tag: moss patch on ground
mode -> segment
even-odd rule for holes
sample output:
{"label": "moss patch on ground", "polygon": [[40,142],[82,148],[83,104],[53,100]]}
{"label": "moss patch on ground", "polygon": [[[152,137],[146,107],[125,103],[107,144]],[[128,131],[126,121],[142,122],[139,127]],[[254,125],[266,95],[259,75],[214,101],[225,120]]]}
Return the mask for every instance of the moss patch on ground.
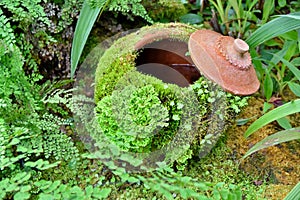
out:
{"label": "moss patch on ground", "polygon": [[[295,184],[296,185],[300,179],[300,167],[299,163],[300,147],[299,141],[291,141],[267,148],[257,152],[251,155],[243,161],[241,163],[240,168],[244,172],[258,177],[257,184],[267,184],[268,186],[265,192],[265,197],[268,199],[283,199]],[[258,97],[253,97],[249,100],[249,104],[237,118],[244,119],[256,116],[245,125],[241,126],[234,125],[226,131],[228,136],[226,144],[232,151],[234,156],[239,159],[255,144],[267,136],[279,131],[282,130],[276,121],[265,126],[245,140],[243,135],[251,123],[261,116],[262,114],[264,100]]]}

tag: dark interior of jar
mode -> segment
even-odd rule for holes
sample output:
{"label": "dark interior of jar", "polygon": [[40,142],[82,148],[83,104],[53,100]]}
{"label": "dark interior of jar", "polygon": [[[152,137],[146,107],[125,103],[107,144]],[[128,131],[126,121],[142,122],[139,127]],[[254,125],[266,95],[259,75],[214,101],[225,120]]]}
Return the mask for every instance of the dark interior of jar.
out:
{"label": "dark interior of jar", "polygon": [[165,39],[158,41],[145,45],[142,49],[138,50],[138,56],[136,60],[136,66],[138,71],[158,78],[167,83],[171,83],[176,84],[181,87],[187,87],[195,81],[199,79],[200,75],[193,62],[188,54],[188,47],[187,43],[178,40],[170,39]]}

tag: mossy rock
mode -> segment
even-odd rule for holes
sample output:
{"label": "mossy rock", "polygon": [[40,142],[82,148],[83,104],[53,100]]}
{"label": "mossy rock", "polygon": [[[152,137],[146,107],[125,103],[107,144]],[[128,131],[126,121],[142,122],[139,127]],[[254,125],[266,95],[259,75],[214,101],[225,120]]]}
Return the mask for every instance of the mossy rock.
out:
{"label": "mossy rock", "polygon": [[158,78],[143,74],[136,69],[136,62],[139,52],[144,46],[161,40],[167,39],[174,41],[188,42],[190,34],[197,30],[194,27],[178,23],[168,23],[144,27],[137,31],[115,41],[100,59],[96,72],[95,87],[96,116],[102,132],[104,136],[94,135],[96,142],[103,143],[103,139],[112,143],[118,150],[113,153],[120,160],[124,152],[130,153],[142,160],[142,164],[153,167],[158,162],[165,162],[173,164],[179,169],[183,169],[189,159],[196,155],[202,157],[208,153],[224,130],[228,121],[233,118],[232,113],[238,113],[240,108],[247,104],[247,99],[229,94],[220,89],[217,85],[202,77],[188,87],[182,87],[164,82]]}

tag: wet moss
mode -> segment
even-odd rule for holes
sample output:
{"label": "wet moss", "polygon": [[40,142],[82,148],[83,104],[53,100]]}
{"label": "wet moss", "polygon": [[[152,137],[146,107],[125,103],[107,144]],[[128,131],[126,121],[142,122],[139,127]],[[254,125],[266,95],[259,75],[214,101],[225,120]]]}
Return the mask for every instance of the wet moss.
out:
{"label": "wet moss", "polygon": [[[272,199],[276,199],[274,194],[278,194],[278,188],[281,188],[280,193],[282,198],[277,198],[282,199],[288,193],[292,186],[298,183],[300,176],[299,156],[300,154],[300,145],[299,141],[293,141],[284,143],[264,149],[253,154],[241,162],[240,169],[249,175],[258,177],[258,181],[267,184],[268,188],[266,192],[266,198],[272,196]],[[234,125],[227,131],[228,137],[226,144],[234,152],[234,156],[239,159],[255,144],[267,136],[273,134],[281,129],[277,123],[273,122],[265,126],[255,133],[246,139],[243,135],[250,124],[256,119],[262,115],[262,109],[264,100],[258,97],[252,97],[249,101],[249,106],[245,108],[243,112],[237,118],[249,118],[255,116],[255,118],[245,125],[241,126]]]}

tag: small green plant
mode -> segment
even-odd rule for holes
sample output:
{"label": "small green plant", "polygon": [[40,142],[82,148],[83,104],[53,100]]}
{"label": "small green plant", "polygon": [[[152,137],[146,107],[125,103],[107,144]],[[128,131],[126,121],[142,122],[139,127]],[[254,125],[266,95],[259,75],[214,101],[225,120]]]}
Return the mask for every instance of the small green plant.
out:
{"label": "small green plant", "polygon": [[[221,21],[221,30],[225,35],[229,34],[229,35],[238,37],[239,38],[245,38],[249,35],[247,35],[247,30],[249,30],[249,26],[252,24],[248,21],[255,21],[258,19],[255,15],[256,10],[255,9],[255,5],[257,4],[258,0],[254,1],[246,1],[246,3],[244,3],[240,0],[236,1],[235,0],[231,0],[226,2],[222,2],[221,0],[216,0],[218,1],[209,0],[210,3],[217,11]],[[218,29],[219,24],[216,17],[213,16],[212,21],[213,28]]]}
{"label": "small green plant", "polygon": [[[275,109],[270,111],[257,120],[249,127],[245,133],[245,137],[248,137],[256,131],[265,125],[275,120],[277,120],[291,114],[300,112],[300,100],[298,99],[297,99],[280,106]],[[245,157],[246,157],[255,152],[263,148],[284,142],[297,139],[300,139],[299,128],[294,129],[294,128],[291,129],[279,132],[266,138],[258,143],[249,150],[244,156]]]}
{"label": "small green plant", "polygon": [[171,168],[163,168],[153,173],[152,172],[152,176],[147,178],[140,176],[137,177],[145,183],[145,188],[153,191],[163,195],[166,199],[170,200],[175,198],[178,196],[184,199],[201,199],[205,200],[212,199],[242,199],[242,194],[241,189],[237,186],[231,183],[227,188],[225,183],[221,182],[216,184],[205,182],[199,182],[198,180],[188,176],[184,176],[174,172]]}
{"label": "small green plant", "polygon": [[[262,84],[262,91],[267,100],[269,100],[275,91],[282,97],[284,89],[287,85],[297,96],[299,85],[300,72],[297,68],[298,62],[296,58],[299,54],[299,50],[297,47],[298,36],[295,30],[299,28],[299,13],[293,13],[288,15],[282,15],[275,19],[265,24],[255,31],[246,41],[252,49],[263,43],[264,43],[265,47],[271,47],[262,50],[261,57],[253,50],[251,51],[256,71],[259,78]],[[273,47],[277,47],[282,50],[274,50]],[[277,36],[277,40],[271,39]]]}
{"label": "small green plant", "polygon": [[85,1],[81,10],[81,13],[77,22],[72,45],[71,58],[71,77],[73,77],[75,72],[81,55],[91,30],[97,18],[100,17],[104,10],[115,11],[123,13],[127,13],[132,12],[135,16],[139,16],[143,18],[148,22],[152,23],[152,19],[147,15],[147,12],[141,3],[141,0],[136,0],[132,1],[126,0],[127,1],[121,0],[85,0]]}
{"label": "small green plant", "polygon": [[[288,15],[283,15],[267,23],[254,32],[252,36],[247,41],[251,47],[267,41],[273,37],[280,36],[284,42],[281,50],[269,55],[271,55],[268,68],[263,68],[263,60],[265,63],[267,59],[260,59],[254,58],[254,63],[260,78],[263,83],[263,89],[266,99],[269,100],[274,92],[274,79],[278,85],[280,95],[283,96],[283,90],[287,85],[295,95],[298,96],[298,90],[300,87],[299,83],[300,79],[300,70],[293,64],[297,64],[297,59],[293,58],[300,53],[297,47],[298,36],[297,33],[292,30],[299,28],[299,13],[293,13]],[[265,147],[290,140],[285,135],[289,133],[293,134],[294,130],[288,128],[292,127],[285,117],[290,114],[299,112],[300,110],[293,106],[299,101],[298,100],[294,100],[269,112],[253,123],[248,129],[245,134],[246,138],[256,130],[274,120],[289,130],[276,133],[276,136],[270,136],[266,138],[251,149],[249,151],[245,156],[247,156],[255,151]],[[274,41],[270,41],[268,45],[272,44],[276,46],[281,44]],[[275,27],[271,31],[270,27]],[[291,141],[295,137],[290,137]]]}
{"label": "small green plant", "polygon": [[[4,0],[0,2],[0,22],[1,26],[0,33],[1,39],[5,40],[8,44],[14,44],[18,46],[25,60],[24,67],[35,79],[40,79],[43,77],[38,72],[44,72],[42,75],[47,76],[52,76],[51,71],[57,71],[57,67],[48,67],[49,63],[57,63],[61,74],[65,74],[64,69],[70,65],[69,60],[69,50],[71,47],[69,40],[73,34],[73,29],[72,24],[77,16],[83,0],[67,0],[63,2],[57,1],[47,1],[35,0],[31,1],[25,0]],[[43,64],[47,63],[47,67]]]}
{"label": "small green plant", "polygon": [[[18,47],[12,44],[8,44],[3,39],[0,42],[1,47],[0,56],[0,77],[1,79],[0,84],[1,88],[0,93],[0,166],[1,190],[0,194],[1,198],[29,199],[34,191],[32,184],[33,179],[41,179],[41,173],[51,169],[60,165],[62,161],[67,161],[73,159],[78,159],[79,155],[78,151],[70,137],[60,130],[63,127],[69,125],[64,118],[58,116],[59,113],[54,114],[53,111],[61,110],[62,98],[67,102],[68,91],[56,92],[57,96],[53,95],[52,90],[44,93],[41,89],[42,87],[37,85],[34,78],[26,76],[22,68],[24,64],[24,60]],[[61,95],[65,95],[65,100]]]}

